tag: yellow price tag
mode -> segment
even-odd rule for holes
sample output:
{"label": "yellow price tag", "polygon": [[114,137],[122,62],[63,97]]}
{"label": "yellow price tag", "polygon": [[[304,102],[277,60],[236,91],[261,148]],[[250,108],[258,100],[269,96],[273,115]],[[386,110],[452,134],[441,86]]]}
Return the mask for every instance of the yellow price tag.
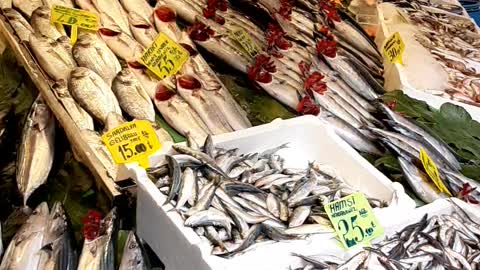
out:
{"label": "yellow price tag", "polygon": [[420,148],[420,152],[419,157],[427,174],[428,174],[430,178],[434,183],[436,185],[440,192],[444,192],[450,196],[453,196],[452,195],[446,186],[445,186],[440,177],[437,167],[428,155],[426,151],[422,148]]}
{"label": "yellow price tag", "polygon": [[247,52],[250,56],[254,57],[261,49],[253,40],[249,34],[243,29],[242,28],[238,28],[233,31],[230,32],[231,37],[237,41]]}
{"label": "yellow price tag", "polygon": [[323,206],[340,240],[346,249],[352,248],[362,243],[369,244],[370,240],[382,235],[384,231],[373,212],[368,202],[363,193],[357,192]]}
{"label": "yellow price tag", "polygon": [[87,11],[79,9],[71,8],[63,6],[53,5],[51,9],[51,22],[55,24],[55,23],[72,26],[71,31],[71,41],[73,45],[76,41],[78,28],[86,29],[88,30],[97,31],[99,26],[99,19],[97,14]]}
{"label": "yellow price tag", "polygon": [[114,161],[118,164],[137,162],[144,168],[149,168],[148,160],[148,156],[160,149],[161,145],[153,128],[149,122],[145,120],[138,120],[136,121],[128,122],[113,129],[102,135],[102,139],[112,156]]}
{"label": "yellow price tag", "polygon": [[168,76],[176,74],[180,70],[183,65],[189,58],[189,54],[187,50],[178,44],[163,33],[160,33],[150,47],[145,50],[140,60],[140,62],[161,79],[163,79]]}
{"label": "yellow price tag", "polygon": [[403,65],[402,57],[405,47],[405,45],[398,32],[396,32],[390,36],[383,47],[383,53],[389,62],[393,64],[393,63],[397,62]]}

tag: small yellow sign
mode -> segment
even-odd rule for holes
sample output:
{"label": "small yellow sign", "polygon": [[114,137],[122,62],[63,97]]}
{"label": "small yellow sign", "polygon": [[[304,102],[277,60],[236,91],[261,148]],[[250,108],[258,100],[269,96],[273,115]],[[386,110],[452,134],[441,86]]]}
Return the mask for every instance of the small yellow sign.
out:
{"label": "small yellow sign", "polygon": [[128,122],[113,129],[102,135],[102,139],[112,156],[114,161],[118,164],[137,162],[144,168],[149,168],[148,157],[153,153],[160,149],[161,145],[153,128],[149,122],[145,120],[138,120],[136,121]]}
{"label": "small yellow sign", "polygon": [[369,244],[370,240],[382,235],[384,232],[382,227],[373,212],[371,207],[363,193],[357,192],[325,205],[324,208],[340,240],[346,249],[349,249],[362,243]]}
{"label": "small yellow sign", "polygon": [[452,196],[452,195],[446,186],[445,186],[440,177],[437,167],[428,155],[426,151],[422,148],[420,148],[420,152],[419,157],[423,165],[426,172],[437,187],[441,193],[442,192],[443,192],[450,196]]}
{"label": "small yellow sign", "polygon": [[235,30],[230,32],[231,37],[237,41],[244,49],[249,55],[253,57],[261,51],[261,49],[251,37],[244,29],[240,28],[236,28]]}
{"label": "small yellow sign", "polygon": [[180,70],[183,65],[189,58],[189,54],[187,50],[168,37],[164,33],[160,33],[150,47],[145,50],[140,60],[140,62],[161,79],[163,79],[168,76],[176,74]]}
{"label": "small yellow sign", "polygon": [[383,47],[383,53],[389,62],[393,64],[393,63],[397,62],[403,65],[402,56],[405,48],[405,44],[403,42],[399,33],[400,32],[395,32],[388,38],[384,46]]}
{"label": "small yellow sign", "polygon": [[76,41],[78,28],[86,29],[88,30],[97,31],[99,26],[99,19],[97,14],[87,11],[79,9],[71,8],[63,6],[53,5],[51,9],[51,16],[50,21],[55,24],[71,25],[71,41],[73,45]]}

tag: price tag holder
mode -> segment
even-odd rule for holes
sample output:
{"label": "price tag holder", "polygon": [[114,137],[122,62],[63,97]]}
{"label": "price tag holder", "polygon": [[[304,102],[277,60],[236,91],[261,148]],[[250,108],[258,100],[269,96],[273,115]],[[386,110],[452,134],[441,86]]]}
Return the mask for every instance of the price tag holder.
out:
{"label": "price tag holder", "polygon": [[330,203],[324,206],[327,214],[340,240],[345,248],[348,249],[352,248],[362,243],[367,244],[373,239],[383,234],[383,229],[377,219],[363,193],[357,192],[333,202]]}
{"label": "price tag holder", "polygon": [[160,33],[150,47],[145,50],[140,60],[140,62],[161,79],[163,79],[168,76],[176,74],[180,70],[183,65],[189,58],[189,54],[187,50],[178,44],[163,33]]}
{"label": "price tag holder", "polygon": [[261,49],[251,37],[244,29],[240,28],[236,28],[236,29],[230,32],[230,36],[238,42],[245,50],[250,56],[254,57]]}
{"label": "price tag holder", "polygon": [[405,48],[405,44],[404,44],[399,32],[395,32],[388,38],[384,46],[383,47],[383,53],[389,62],[393,64],[393,63],[397,62],[403,65],[402,56]]}
{"label": "price tag holder", "polygon": [[128,122],[113,129],[102,135],[102,139],[112,156],[114,161],[118,164],[137,162],[144,168],[148,168],[148,157],[153,153],[160,149],[161,145],[158,139],[154,129],[148,121],[144,120],[138,120],[136,121]]}
{"label": "price tag holder", "polygon": [[51,9],[51,17],[50,19],[52,23],[56,23],[71,26],[71,40],[72,46],[76,41],[78,32],[78,28],[80,28],[93,31],[97,31],[99,26],[99,19],[97,14],[84,10],[66,7],[65,6],[53,5]]}
{"label": "price tag holder", "polygon": [[453,196],[452,195],[446,186],[445,186],[440,177],[437,167],[428,155],[424,148],[420,148],[420,152],[419,157],[426,172],[435,185],[439,190],[440,192],[444,192],[450,196]]}

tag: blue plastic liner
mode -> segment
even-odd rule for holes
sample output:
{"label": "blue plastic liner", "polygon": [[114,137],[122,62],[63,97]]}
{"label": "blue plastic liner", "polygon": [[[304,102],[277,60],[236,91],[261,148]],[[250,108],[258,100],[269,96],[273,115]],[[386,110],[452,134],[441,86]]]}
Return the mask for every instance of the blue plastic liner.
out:
{"label": "blue plastic liner", "polygon": [[480,1],[460,1],[460,2],[467,12],[468,13],[470,17],[474,19],[477,25],[480,25]]}

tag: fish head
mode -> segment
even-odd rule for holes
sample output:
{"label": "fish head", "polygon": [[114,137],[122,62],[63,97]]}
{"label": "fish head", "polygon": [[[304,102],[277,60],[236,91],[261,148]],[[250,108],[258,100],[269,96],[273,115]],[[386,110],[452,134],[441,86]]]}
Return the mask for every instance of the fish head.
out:
{"label": "fish head", "polygon": [[131,11],[128,15],[128,20],[131,26],[142,29],[148,29],[153,28],[149,21],[139,14],[137,12]]}
{"label": "fish head", "polygon": [[160,101],[167,101],[174,97],[176,94],[176,93],[173,87],[169,87],[165,84],[161,82],[159,82],[156,89],[155,94],[155,100]]}
{"label": "fish head", "polygon": [[33,216],[45,216],[49,215],[49,211],[48,204],[46,202],[42,202],[37,206],[31,214]]}
{"label": "fish head", "polygon": [[71,71],[70,76],[71,79],[79,79],[88,78],[93,71],[90,70],[90,69],[83,67],[76,67]]}
{"label": "fish head", "polygon": [[74,46],[79,46],[86,47],[93,46],[97,40],[95,35],[90,33],[85,32],[81,32],[78,36],[77,40]]}
{"label": "fish head", "polygon": [[177,77],[177,87],[180,89],[182,89],[194,91],[198,90],[202,88],[202,84],[199,79],[192,75],[182,75]]}
{"label": "fish head", "polygon": [[22,15],[19,12],[12,8],[7,8],[2,10],[4,14],[9,20],[13,20],[24,19]]}
{"label": "fish head", "polygon": [[52,87],[57,97],[61,98],[65,97],[69,97],[71,96],[69,92],[67,86],[67,82],[64,80],[62,79],[55,82]]}
{"label": "fish head", "polygon": [[99,30],[100,35],[105,38],[110,38],[119,36],[123,32],[119,25],[114,21],[112,17],[107,14],[103,12],[100,15],[101,26]]}
{"label": "fish head", "polygon": [[316,45],[316,49],[318,54],[321,56],[325,56],[331,58],[332,58],[336,57],[337,53],[336,41],[335,40],[323,39],[324,40],[319,40]]}
{"label": "fish head", "polygon": [[154,20],[158,20],[161,22],[165,23],[169,23],[176,22],[176,19],[177,15],[175,11],[172,7],[163,4],[159,1],[156,6],[154,10]]}
{"label": "fish head", "polygon": [[44,6],[43,6],[36,9],[35,10],[32,14],[32,18],[30,19],[34,20],[37,18],[47,19],[50,20],[50,10],[48,7]]}
{"label": "fish head", "polygon": [[187,29],[189,36],[192,40],[199,41],[201,42],[206,41],[215,35],[215,31],[211,29],[211,27],[207,25],[200,21],[197,21]]}
{"label": "fish head", "polygon": [[247,73],[250,80],[266,84],[272,82],[273,78],[271,74],[276,72],[276,68],[275,64],[270,56],[263,54],[257,54],[255,57],[254,62],[247,67]]}
{"label": "fish head", "polygon": [[43,48],[50,48],[53,46],[57,45],[57,43],[56,41],[52,39],[42,35],[39,33],[32,33],[34,34],[30,34],[29,39],[30,44],[32,44],[32,46]]}

